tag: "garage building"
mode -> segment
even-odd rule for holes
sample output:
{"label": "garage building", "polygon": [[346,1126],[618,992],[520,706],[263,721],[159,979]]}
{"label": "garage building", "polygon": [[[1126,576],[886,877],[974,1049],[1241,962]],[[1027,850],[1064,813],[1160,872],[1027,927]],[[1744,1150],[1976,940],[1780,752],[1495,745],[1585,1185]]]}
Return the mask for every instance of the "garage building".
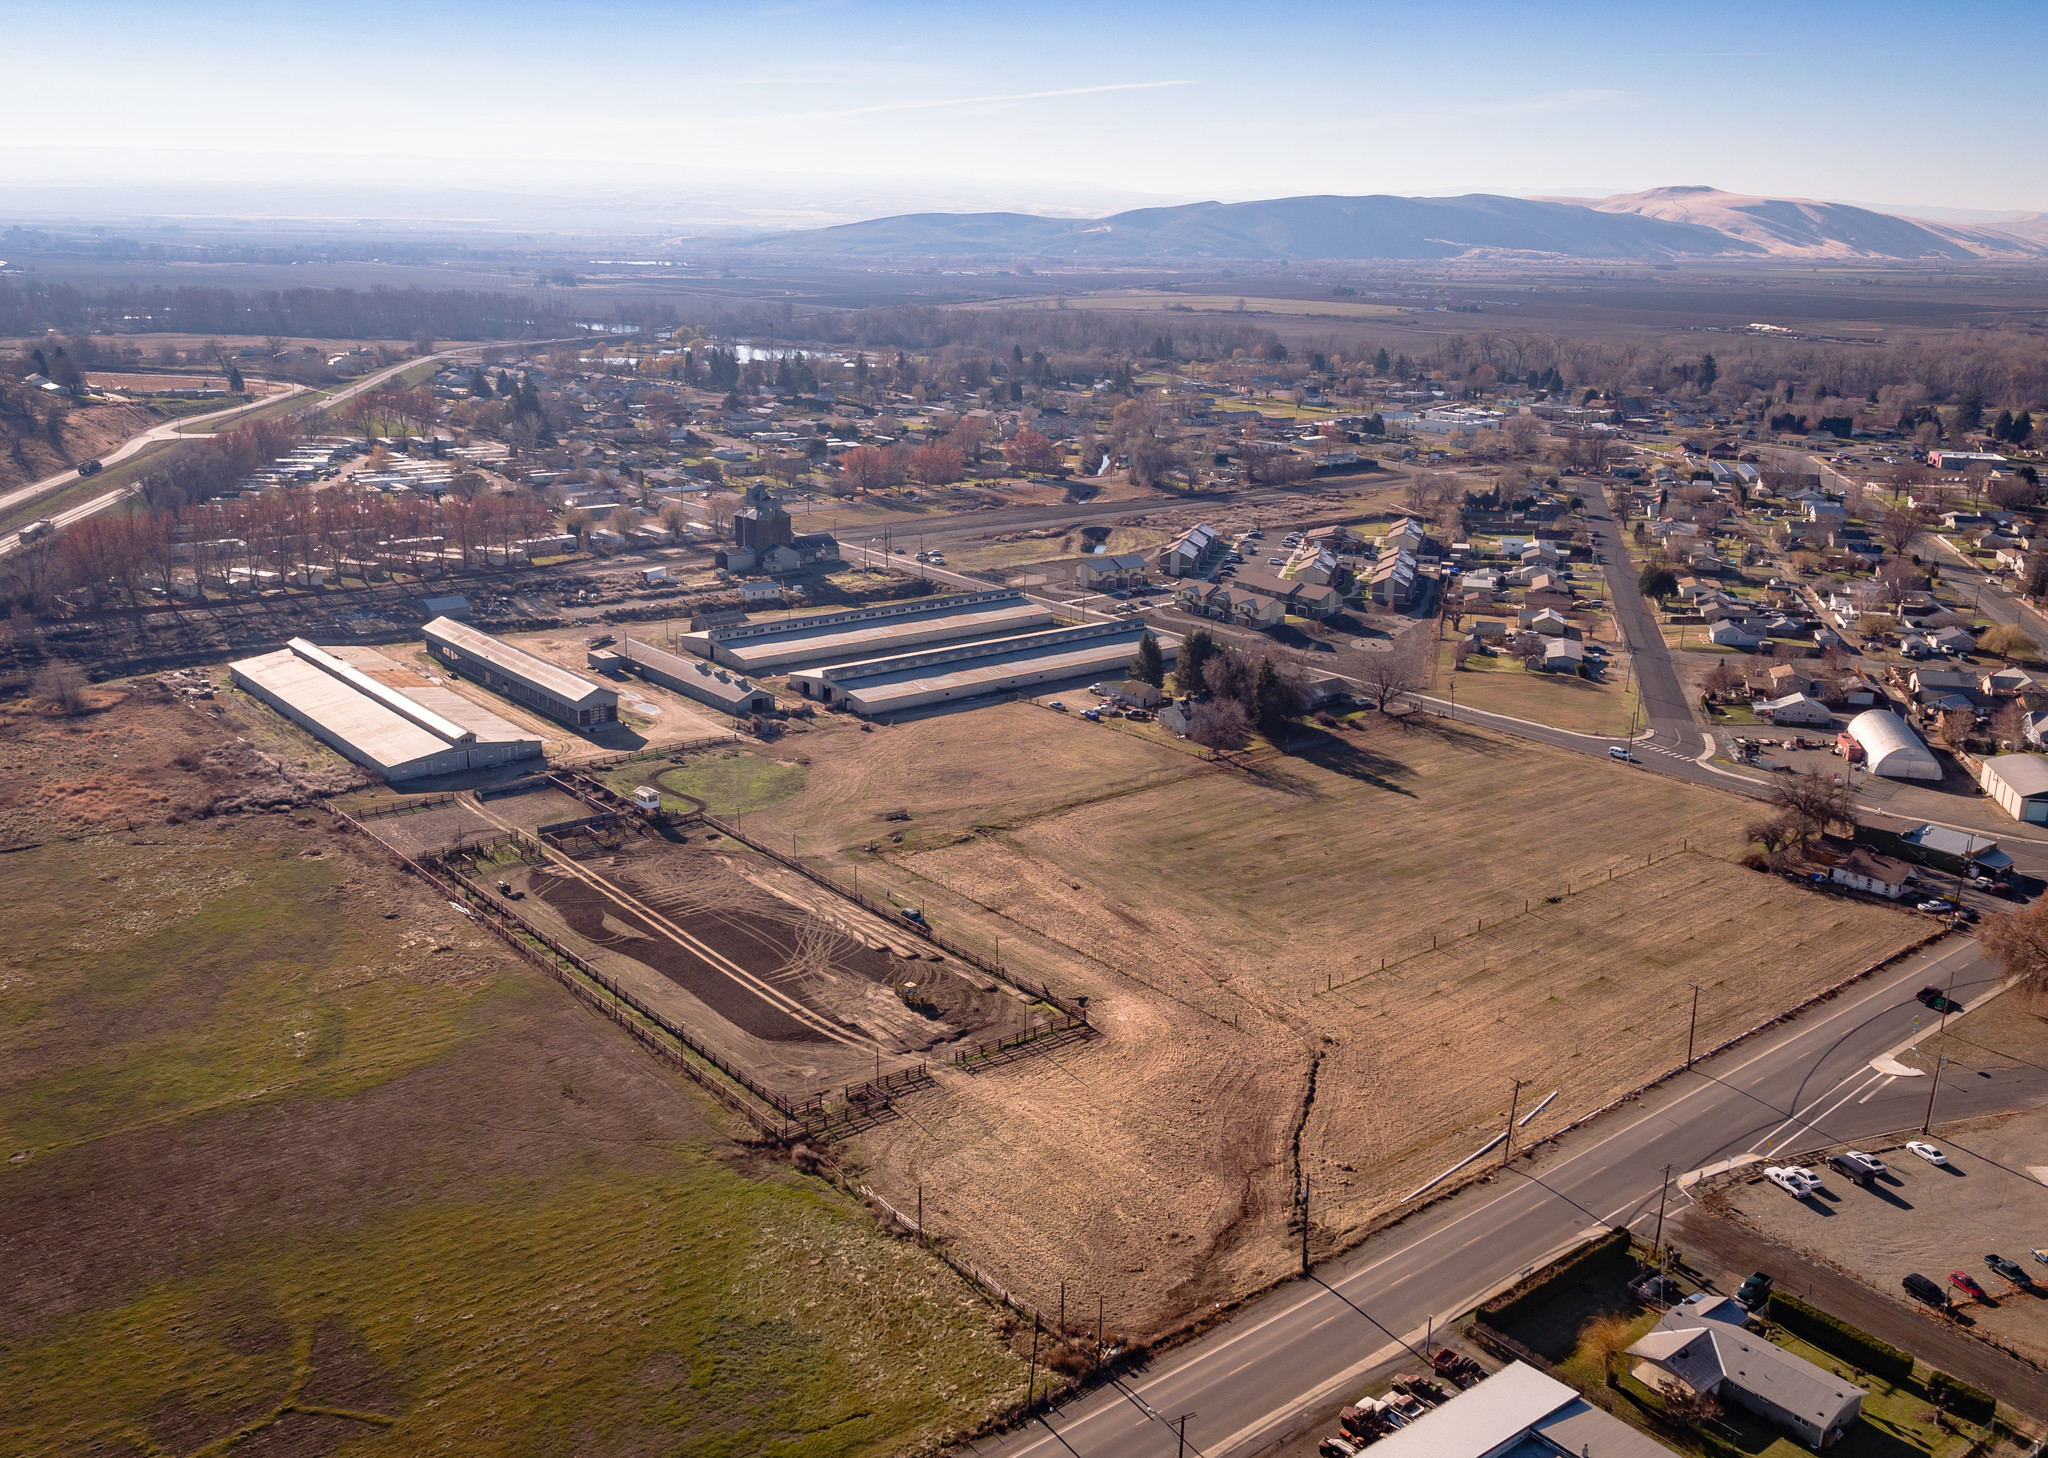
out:
{"label": "garage building", "polygon": [[1863,751],[1864,763],[1869,772],[1886,778],[1937,781],[1944,777],[1940,763],[1903,719],[1888,710],[1872,709],[1858,715],[1849,722],[1846,732]]}
{"label": "garage building", "polygon": [[2009,754],[1983,760],[1979,765],[1978,779],[1985,792],[2016,820],[2031,823],[2048,823],[2048,757],[2028,754]]}
{"label": "garage building", "polygon": [[367,650],[325,650],[304,639],[294,639],[282,650],[229,664],[232,682],[352,760],[392,782],[463,772],[541,756],[541,740],[460,695],[425,683],[401,688],[338,656],[343,652],[395,670],[399,666]]}
{"label": "garage building", "polygon": [[[1111,675],[1121,680],[1147,629],[1140,624],[1110,622],[1087,624],[810,669],[790,675],[789,684],[805,696],[864,715],[893,712],[1088,677]],[[1177,657],[1179,639],[1155,634],[1166,662]]]}
{"label": "garage building", "polygon": [[804,666],[878,657],[921,645],[983,639],[1052,626],[1053,612],[1013,589],[993,589],[817,614],[709,628],[683,636],[677,641],[688,651],[751,675],[785,673]]}
{"label": "garage building", "polygon": [[618,691],[449,618],[441,616],[423,628],[424,639],[435,658],[505,696],[571,726],[582,728],[617,720]]}

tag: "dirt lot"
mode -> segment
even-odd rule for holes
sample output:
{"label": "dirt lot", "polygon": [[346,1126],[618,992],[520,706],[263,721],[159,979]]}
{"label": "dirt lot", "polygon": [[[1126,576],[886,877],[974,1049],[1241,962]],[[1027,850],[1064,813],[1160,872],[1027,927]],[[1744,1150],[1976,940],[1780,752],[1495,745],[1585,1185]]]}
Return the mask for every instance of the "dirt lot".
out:
{"label": "dirt lot", "polygon": [[[1949,1169],[1934,1167],[1904,1149],[1902,1138],[1866,1146],[1886,1162],[1889,1173],[1867,1192],[1826,1171],[1828,1196],[1798,1201],[1762,1180],[1760,1174],[1714,1197],[1714,1209],[1859,1279],[1887,1297],[1912,1307],[1899,1284],[1904,1275],[1915,1270],[1946,1286],[1949,1272],[1960,1269],[1978,1280],[1990,1299],[1982,1303],[1951,1289],[1959,1299],[1959,1320],[2039,1364],[2048,1364],[2048,1269],[2030,1253],[2048,1243],[2048,1112],[2032,1111],[1937,1126],[1933,1139],[1952,1161]],[[2022,1288],[1990,1271],[1982,1258],[1988,1252],[2016,1261],[2042,1284]]]}
{"label": "dirt lot", "polygon": [[1690,979],[1704,984],[1700,1039],[1710,1043],[1885,955],[1920,932],[1910,915],[1804,892],[1728,864],[1747,806],[1714,793],[1438,721],[1313,736],[1294,753],[1227,770],[1173,746],[1017,703],[864,733],[828,716],[801,739],[806,782],[747,819],[763,835],[800,834],[807,855],[860,870],[862,884],[923,901],[936,926],[1063,990],[1088,994],[1105,1040],[946,1085],[911,1117],[860,1140],[885,1192],[924,1186],[927,1210],[982,1263],[1032,1296],[1101,1292],[1116,1325],[1154,1327],[1273,1279],[1291,1266],[1292,1133],[1299,1124],[1320,1249],[1350,1238],[1409,1189],[1477,1146],[1506,1111],[1513,1076],[1528,1080],[1524,1104],[1560,1092],[1526,1133],[1537,1137],[1682,1059]]}
{"label": "dirt lot", "polygon": [[867,1214],[826,1185],[735,1143],[722,1112],[360,839],[304,805],[307,764],[270,753],[256,725],[153,695],[102,690],[98,712],[62,721],[11,706],[0,722],[9,935],[0,951],[0,1247],[8,1250],[9,1300],[0,1307],[0,1451],[187,1455],[226,1446],[261,1455],[704,1451],[824,1455],[925,1450],[1012,1397],[1023,1366],[982,1301],[915,1246],[880,1236]]}

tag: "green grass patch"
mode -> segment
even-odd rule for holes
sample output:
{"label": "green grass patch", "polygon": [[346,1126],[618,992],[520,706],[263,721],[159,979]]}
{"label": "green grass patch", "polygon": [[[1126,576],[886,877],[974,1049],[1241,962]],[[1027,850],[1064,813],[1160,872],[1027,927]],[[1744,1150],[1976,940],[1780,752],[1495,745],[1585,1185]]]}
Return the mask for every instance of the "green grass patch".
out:
{"label": "green grass patch", "polygon": [[168,1389],[181,1423],[208,1435],[274,1419],[281,1439],[297,1419],[275,1415],[281,1402],[361,1413],[348,1432],[368,1452],[532,1453],[653,1451],[798,1457],[893,1452],[933,1445],[1021,1390],[1022,1361],[1000,1341],[988,1307],[915,1243],[879,1238],[863,1213],[827,1187],[792,1176],[751,1179],[699,1149],[678,1149],[655,1174],[601,1171],[568,1184],[506,1179],[487,1199],[442,1201],[311,1238],[262,1240],[205,1273],[159,1283],[124,1304],[69,1318],[0,1358],[0,1378],[13,1396],[0,1423],[0,1446],[14,1452],[163,1451],[141,1439],[165,1426]]}
{"label": "green grass patch", "polygon": [[[804,765],[780,761],[768,755],[746,750],[727,750],[708,753],[661,772],[652,782],[663,791],[700,803],[715,815],[745,814],[764,809],[798,794],[808,784],[808,770]],[[643,776],[650,766],[621,767]],[[649,783],[644,777],[635,783]],[[631,784],[623,792],[631,794]]]}

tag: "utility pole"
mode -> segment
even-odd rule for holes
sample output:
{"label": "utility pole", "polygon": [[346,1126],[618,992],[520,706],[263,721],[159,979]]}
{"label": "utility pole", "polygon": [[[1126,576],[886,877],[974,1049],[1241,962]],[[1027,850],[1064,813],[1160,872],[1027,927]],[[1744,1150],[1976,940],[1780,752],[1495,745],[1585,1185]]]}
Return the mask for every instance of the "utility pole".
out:
{"label": "utility pole", "polygon": [[1309,1248],[1309,1197],[1310,1181],[1304,1175],[1300,1195],[1301,1235],[1301,1249],[1300,1254],[1301,1274],[1306,1277],[1310,1271]]}
{"label": "utility pole", "polygon": [[1956,973],[1952,967],[1951,977],[1944,995],[1940,1023],[1937,1030],[1938,1035],[1945,1027],[1945,1023],[1950,1007],[1953,1003],[1953,989]]}
{"label": "utility pole", "polygon": [[1028,1411],[1035,1398],[1035,1370],[1039,1344],[1039,1320],[1034,1314],[1033,1343],[1030,1364],[1026,1406]]}
{"label": "utility pole", "polygon": [[1664,1170],[1663,1183],[1660,1189],[1660,1198],[1656,1232],[1653,1242],[1653,1252],[1661,1249],[1661,1233],[1672,1166],[1667,1164]]}
{"label": "utility pole", "polygon": [[1698,1002],[1701,989],[1698,984],[1689,982],[1687,985],[1693,989],[1692,1009],[1688,1035],[1688,1049],[1685,1066],[1689,1071],[1692,1067],[1694,1060],[1694,1043],[1696,1031]]}
{"label": "utility pole", "polygon": [[1177,1458],[1185,1458],[1185,1424],[1190,1417],[1198,1415],[1194,1413],[1181,1414],[1175,1421],[1178,1429],[1178,1443]]}
{"label": "utility pole", "polygon": [[1505,1146],[1501,1166],[1505,1168],[1511,1157],[1515,1113],[1517,1108],[1520,1088],[1527,1082],[1518,1078],[1514,1080],[1514,1086],[1505,1134]]}
{"label": "utility pole", "polygon": [[1931,1083],[1928,1105],[1921,1132],[1925,1135],[1931,1131],[1931,1123],[1940,1077],[1946,1061],[1945,1055],[1941,1055]]}

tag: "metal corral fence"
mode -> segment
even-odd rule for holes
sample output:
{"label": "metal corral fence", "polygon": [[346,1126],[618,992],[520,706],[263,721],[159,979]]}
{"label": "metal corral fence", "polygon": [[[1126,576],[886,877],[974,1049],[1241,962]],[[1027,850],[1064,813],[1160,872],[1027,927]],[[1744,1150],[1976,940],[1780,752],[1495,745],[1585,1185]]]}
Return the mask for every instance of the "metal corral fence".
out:
{"label": "metal corral fence", "polygon": [[1094,1035],[1094,1030],[1084,1018],[1069,1014],[1063,1014],[1059,1017],[1039,1022],[1034,1020],[1021,1032],[993,1040],[978,1042],[969,1047],[956,1050],[949,1060],[956,1066],[965,1065],[1043,1040],[1055,1034],[1078,1030]]}
{"label": "metal corral fence", "polygon": [[354,812],[354,817],[359,820],[368,820],[438,808],[455,802],[459,797],[453,793],[440,793],[367,807]]}
{"label": "metal corral fence", "polygon": [[1011,971],[1007,966],[903,916],[901,908],[853,890],[795,858],[754,839],[735,824],[706,812],[701,817],[702,821],[802,875],[818,885],[883,917],[896,928],[911,932],[968,963],[1057,1008],[1077,1022],[1087,1022],[1085,1000],[1065,997],[1041,983]]}
{"label": "metal corral fence", "polygon": [[[1348,977],[1345,986],[1353,986],[1396,964],[1455,946],[1461,940],[1520,917],[1530,915],[1665,860],[1688,854],[1708,854],[1691,851],[1688,838],[1677,847],[1665,847],[1594,870],[1588,871],[1546,891],[1536,891],[1527,896],[1498,896],[1483,906],[1469,902],[1466,918],[1431,930],[1414,932],[1383,944],[1383,955],[1366,972]],[[1324,990],[1338,990],[1332,980]]]}
{"label": "metal corral fence", "polygon": [[[769,1136],[785,1141],[829,1132],[833,1127],[867,1117],[905,1090],[931,1082],[925,1063],[844,1089],[844,1106],[827,1111],[822,1093],[798,1103],[764,1087],[683,1029],[652,1009],[580,955],[476,887],[452,867],[426,865],[371,834],[357,818],[330,806],[330,814],[384,846],[410,871],[469,912],[525,958],[553,976],[579,998],[631,1033],[643,1046],[674,1065]],[[490,845],[513,844],[544,859],[545,849],[530,836],[515,830]],[[717,1080],[683,1054],[685,1049],[739,1086],[738,1091]],[[779,1121],[740,1096],[740,1089],[784,1117]],[[656,1029],[681,1045],[671,1048],[656,1036]]]}

